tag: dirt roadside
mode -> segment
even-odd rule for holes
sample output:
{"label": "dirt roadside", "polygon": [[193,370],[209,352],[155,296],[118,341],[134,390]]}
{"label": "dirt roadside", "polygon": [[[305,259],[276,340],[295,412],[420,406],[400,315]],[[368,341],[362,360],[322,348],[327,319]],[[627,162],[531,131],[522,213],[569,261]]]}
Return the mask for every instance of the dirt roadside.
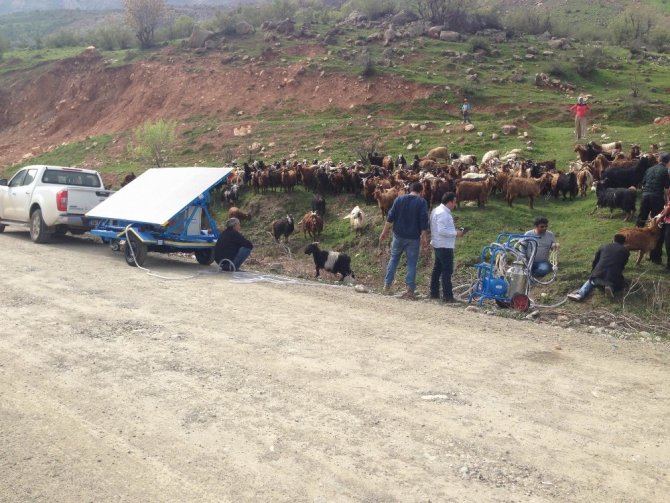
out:
{"label": "dirt roadside", "polygon": [[[67,237],[48,245],[33,245],[27,233],[7,229],[0,237],[2,319],[0,335],[0,501],[455,501],[664,501],[670,491],[670,376],[669,345],[598,337],[546,326],[501,319],[425,302],[410,302],[315,284],[241,283],[230,274],[208,274],[186,281],[165,281],[128,267],[120,255],[91,240]],[[173,257],[150,255],[145,266],[166,275],[184,275],[208,269]]]}

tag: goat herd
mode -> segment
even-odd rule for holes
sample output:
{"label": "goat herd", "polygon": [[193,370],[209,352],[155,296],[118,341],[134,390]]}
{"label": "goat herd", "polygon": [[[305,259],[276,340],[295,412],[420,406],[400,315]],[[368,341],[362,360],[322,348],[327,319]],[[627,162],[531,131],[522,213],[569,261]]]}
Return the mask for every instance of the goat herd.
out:
{"label": "goat herd", "polygon": [[[347,193],[362,196],[367,203],[377,203],[382,217],[386,216],[396,197],[406,193],[411,182],[420,181],[423,187],[422,194],[430,208],[439,204],[443,194],[450,191],[456,193],[458,204],[473,200],[480,207],[486,204],[491,194],[503,194],[510,208],[516,198],[528,198],[531,210],[537,197],[542,196],[567,199],[586,195],[589,189],[595,188],[597,199],[596,208],[622,209],[628,221],[635,211],[637,192],[646,169],[657,163],[655,150],[643,154],[638,145],[633,145],[628,155],[623,152],[621,141],[600,145],[592,141],[585,145],[576,145],[574,149],[579,159],[571,162],[567,172],[557,170],[555,160],[541,161],[521,160],[521,150],[514,150],[502,156],[498,150],[488,151],[478,164],[475,155],[449,153],[446,147],[433,148],[423,159],[415,156],[411,164],[401,155],[396,158],[375,153],[368,154],[369,168],[359,160],[350,165],[328,161],[282,161],[267,165],[262,160],[246,163],[231,174],[221,192],[221,202],[230,205],[229,216],[243,220],[251,218],[251,213],[237,208],[241,187],[249,187],[256,195],[279,190],[290,193],[299,185],[314,193],[311,208],[296,224],[290,215],[272,222],[271,231],[276,242],[287,241],[297,226],[312,239],[319,238],[323,230],[326,207],[325,195]],[[352,229],[358,237],[365,227],[365,213],[357,206],[345,218],[350,220]]]}

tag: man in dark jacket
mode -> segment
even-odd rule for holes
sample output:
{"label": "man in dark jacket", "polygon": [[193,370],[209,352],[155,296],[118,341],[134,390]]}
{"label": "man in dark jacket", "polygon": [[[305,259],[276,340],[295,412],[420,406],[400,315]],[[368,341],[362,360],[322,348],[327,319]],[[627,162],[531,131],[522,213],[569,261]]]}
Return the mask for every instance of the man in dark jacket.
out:
{"label": "man in dark jacket", "polygon": [[[665,204],[664,197],[664,192],[670,185],[670,176],[668,172],[668,166],[670,163],[670,153],[664,152],[659,155],[660,163],[646,170],[642,182],[642,191],[640,203],[640,209],[636,225],[639,227],[644,227],[649,217],[657,215],[663,208]],[[655,263],[660,264],[662,252],[663,238],[661,237],[658,241],[657,246],[650,253],[650,260]]]}
{"label": "man in dark jacket", "polygon": [[593,261],[591,274],[589,278],[578,291],[568,294],[569,299],[575,301],[581,301],[585,299],[595,286],[603,286],[608,297],[613,298],[614,292],[622,289],[624,285],[623,271],[629,257],[630,253],[624,246],[625,240],[625,236],[620,234],[616,234],[612,243],[600,247],[596,253]]}
{"label": "man in dark jacket", "polygon": [[415,182],[410,185],[410,193],[396,198],[388,214],[385,225],[379,238],[380,247],[392,229],[393,233],[391,248],[391,254],[384,282],[384,291],[389,293],[402,254],[406,254],[407,262],[406,284],[407,289],[402,298],[415,299],[416,279],[416,272],[421,246],[428,250],[428,240],[429,218],[426,200],[421,196],[422,186],[420,182]]}
{"label": "man in dark jacket", "polygon": [[240,233],[241,227],[239,219],[235,218],[230,218],[226,223],[226,229],[220,234],[215,246],[214,253],[215,260],[224,271],[239,271],[241,266],[249,256],[254,245]]}

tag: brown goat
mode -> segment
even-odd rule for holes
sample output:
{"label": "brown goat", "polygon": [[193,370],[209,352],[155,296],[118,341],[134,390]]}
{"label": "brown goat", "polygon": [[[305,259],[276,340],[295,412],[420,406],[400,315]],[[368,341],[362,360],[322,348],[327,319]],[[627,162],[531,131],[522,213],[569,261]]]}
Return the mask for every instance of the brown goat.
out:
{"label": "brown goat", "polygon": [[383,219],[387,215],[395,200],[399,194],[397,189],[393,188],[385,190],[378,188],[374,193],[374,199],[377,200]]}
{"label": "brown goat", "polygon": [[656,246],[662,231],[658,224],[660,219],[655,217],[650,219],[646,227],[642,228],[636,227],[630,227],[618,230],[618,233],[624,235],[626,239],[625,246],[629,251],[640,251],[635,264],[639,266],[644,255],[651,252]]}
{"label": "brown goat", "polygon": [[492,185],[491,179],[489,178],[483,181],[470,181],[466,180],[458,181],[456,188],[456,194],[457,204],[460,209],[460,201],[477,201],[479,207],[483,207],[488,200]]}
{"label": "brown goat", "polygon": [[534,210],[534,199],[540,195],[542,189],[551,179],[551,174],[547,173],[538,178],[528,178],[512,177],[508,180],[506,200],[511,208],[513,201],[516,197],[529,197],[529,208]]}
{"label": "brown goat", "polygon": [[312,239],[316,238],[320,236],[323,229],[323,220],[321,216],[319,216],[317,212],[312,211],[305,214],[298,224],[300,226],[302,226],[305,238],[309,235]]}
{"label": "brown goat", "polygon": [[237,218],[241,221],[246,220],[250,220],[252,217],[251,212],[246,213],[241,210],[240,208],[234,206],[229,209],[228,213],[228,217],[231,218]]}
{"label": "brown goat", "polygon": [[430,159],[434,160],[441,159],[445,160],[447,163],[450,160],[448,148],[446,147],[437,147],[430,150],[423,159]]}

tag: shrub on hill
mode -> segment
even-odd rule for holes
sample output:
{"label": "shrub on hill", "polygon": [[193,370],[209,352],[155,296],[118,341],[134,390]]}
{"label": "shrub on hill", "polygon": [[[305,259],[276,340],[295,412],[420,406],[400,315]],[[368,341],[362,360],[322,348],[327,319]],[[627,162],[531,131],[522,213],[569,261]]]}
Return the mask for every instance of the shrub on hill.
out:
{"label": "shrub on hill", "polygon": [[10,42],[6,39],[2,37],[0,37],[0,59],[4,58],[3,57],[4,52],[7,52],[10,48]]}

